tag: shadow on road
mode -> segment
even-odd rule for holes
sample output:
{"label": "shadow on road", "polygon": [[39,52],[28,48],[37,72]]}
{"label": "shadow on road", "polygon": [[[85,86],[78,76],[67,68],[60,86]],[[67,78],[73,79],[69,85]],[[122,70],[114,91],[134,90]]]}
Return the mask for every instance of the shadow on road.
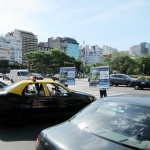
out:
{"label": "shadow on road", "polygon": [[40,132],[44,129],[60,123],[63,122],[69,118],[58,118],[56,119],[51,120],[49,119],[41,119],[41,120],[39,119],[33,120],[24,125],[20,126],[9,126],[5,123],[0,122],[0,141],[8,142],[9,141],[36,141],[36,139]]}

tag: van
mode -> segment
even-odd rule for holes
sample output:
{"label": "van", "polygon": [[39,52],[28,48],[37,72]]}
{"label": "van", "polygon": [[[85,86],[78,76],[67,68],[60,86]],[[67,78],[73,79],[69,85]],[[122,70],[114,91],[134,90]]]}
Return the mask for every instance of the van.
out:
{"label": "van", "polygon": [[10,70],[10,72],[9,77],[12,83],[15,82],[28,79],[30,74],[30,73],[27,69],[24,69],[20,70]]}

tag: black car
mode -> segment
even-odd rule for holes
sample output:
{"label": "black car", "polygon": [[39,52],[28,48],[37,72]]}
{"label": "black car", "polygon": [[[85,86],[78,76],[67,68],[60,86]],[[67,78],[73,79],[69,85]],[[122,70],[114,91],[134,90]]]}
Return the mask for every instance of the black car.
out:
{"label": "black car", "polygon": [[141,89],[150,88],[150,76],[141,76],[139,77],[135,80],[132,82],[132,86],[136,89],[135,90]]}
{"label": "black car", "polygon": [[43,80],[45,78],[39,73],[32,73],[32,74],[35,78],[35,79],[39,80]]}
{"label": "black car", "polygon": [[59,81],[59,74],[54,74],[56,75],[52,76],[52,80],[55,81],[55,80]]}
{"label": "black car", "polygon": [[70,117],[89,104],[96,100],[96,98],[92,95],[78,91],[74,91],[63,85],[59,83],[55,82],[50,79],[47,79],[43,80],[23,80],[12,84],[1,90],[0,91],[0,119],[2,119],[13,125],[20,125],[26,123],[30,118],[49,117],[67,116]]}
{"label": "black car", "polygon": [[125,74],[111,74],[110,77],[110,84],[111,86],[115,85],[116,86],[121,85],[125,85],[129,87],[130,86],[131,86],[132,79],[133,81],[134,79],[129,76]]}
{"label": "black car", "polygon": [[37,145],[36,150],[136,150],[145,150],[149,149],[150,143],[150,105],[149,96],[139,95],[125,95],[123,96],[107,97],[102,100],[98,100],[92,103],[85,108],[70,119],[62,123],[43,130],[39,135],[37,139]]}

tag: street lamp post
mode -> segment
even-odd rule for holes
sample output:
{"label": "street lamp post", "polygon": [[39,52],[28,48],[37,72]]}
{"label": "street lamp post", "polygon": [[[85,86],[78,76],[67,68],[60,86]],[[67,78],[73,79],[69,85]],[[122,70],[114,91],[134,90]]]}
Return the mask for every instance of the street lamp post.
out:
{"label": "street lamp post", "polygon": [[143,76],[144,74],[145,64],[143,64]]}

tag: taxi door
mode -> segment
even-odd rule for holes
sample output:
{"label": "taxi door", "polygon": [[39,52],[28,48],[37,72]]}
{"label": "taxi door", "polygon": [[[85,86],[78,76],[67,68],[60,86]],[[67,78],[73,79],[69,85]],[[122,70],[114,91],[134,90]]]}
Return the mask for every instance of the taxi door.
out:
{"label": "taxi door", "polygon": [[58,109],[57,104],[54,100],[55,99],[50,99],[49,95],[46,88],[45,89],[45,85],[42,83],[32,83],[28,85],[28,90],[31,92],[26,92],[26,96],[25,94],[23,94],[25,99],[26,99],[26,107],[30,108],[28,109],[30,114],[30,115],[35,116],[52,115],[50,114],[57,113],[57,112]]}
{"label": "taxi door", "polygon": [[70,106],[69,107],[69,102],[71,99],[71,97],[66,93],[68,93],[67,90],[66,91],[63,87],[56,85],[56,87],[54,83],[54,85],[50,84],[48,84],[46,85],[49,93],[48,100],[46,103],[48,108],[47,110],[48,112],[50,111],[56,114],[59,113],[64,113],[69,112]]}

